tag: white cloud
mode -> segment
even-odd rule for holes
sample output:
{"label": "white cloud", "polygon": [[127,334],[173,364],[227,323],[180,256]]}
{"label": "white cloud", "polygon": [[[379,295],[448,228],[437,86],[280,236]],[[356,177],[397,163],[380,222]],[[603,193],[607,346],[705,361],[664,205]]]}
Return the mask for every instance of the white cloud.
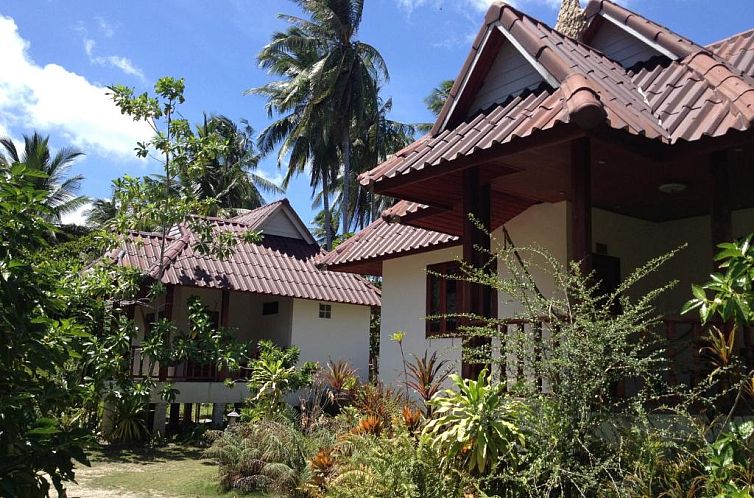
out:
{"label": "white cloud", "polygon": [[[97,55],[93,52],[96,46],[96,42],[87,36],[85,28],[78,29],[83,35],[83,39],[84,49],[90,63],[102,66],[109,66],[114,67],[129,75],[134,76],[143,82],[147,82],[145,76],[142,70],[138,67],[129,59],[122,56],[113,55],[105,56]],[[111,37],[113,33],[112,28],[106,25],[108,31],[104,32],[106,37]],[[104,22],[100,17],[100,22]]]}
{"label": "white cloud", "polygon": [[88,212],[92,207],[92,203],[87,203],[76,210],[62,215],[61,218],[61,224],[67,225],[68,224],[82,225],[86,225],[86,216]]}
{"label": "white cloud", "polygon": [[281,187],[284,177],[283,173],[279,170],[272,172],[266,171],[261,168],[257,168],[254,173],[263,178]]}
{"label": "white cloud", "polygon": [[26,134],[33,129],[58,134],[61,138],[86,151],[94,150],[104,155],[115,155],[125,158],[134,158],[134,147],[136,142],[151,137],[151,131],[147,123],[137,122],[121,114],[108,95],[106,88],[89,82],[85,77],[69,71],[57,64],[37,65],[28,54],[29,43],[20,36],[17,26],[12,18],[0,16],[0,65],[3,69],[0,73],[0,125],[9,130],[15,126],[22,127]]}
{"label": "white cloud", "polygon": [[103,36],[107,38],[111,38],[115,33],[115,28],[107,21],[103,18],[98,16],[95,18],[98,27]]}

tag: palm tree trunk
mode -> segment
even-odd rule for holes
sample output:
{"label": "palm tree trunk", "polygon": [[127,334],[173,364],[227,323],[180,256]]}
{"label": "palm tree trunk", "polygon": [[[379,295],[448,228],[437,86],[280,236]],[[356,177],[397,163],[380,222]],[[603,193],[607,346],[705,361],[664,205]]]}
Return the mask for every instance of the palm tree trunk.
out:
{"label": "palm tree trunk", "polygon": [[332,220],[329,195],[329,179],[327,175],[324,175],[323,182],[323,206],[325,218],[324,222],[325,230],[325,249],[329,252],[332,248],[333,237]]}
{"label": "palm tree trunk", "polygon": [[342,201],[341,203],[342,219],[343,224],[342,229],[342,233],[344,234],[348,233],[350,226],[350,191],[351,169],[351,148],[350,133],[347,127],[343,137],[342,145],[343,165],[344,168],[343,173]]}

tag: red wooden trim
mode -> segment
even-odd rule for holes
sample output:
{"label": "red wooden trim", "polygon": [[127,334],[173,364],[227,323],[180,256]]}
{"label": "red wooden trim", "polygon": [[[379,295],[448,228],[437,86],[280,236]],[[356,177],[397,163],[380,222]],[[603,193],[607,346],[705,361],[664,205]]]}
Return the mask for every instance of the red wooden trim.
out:
{"label": "red wooden trim", "polygon": [[589,138],[581,138],[571,142],[570,187],[571,213],[571,260],[581,261],[582,270],[586,273],[590,272],[592,268],[591,262],[592,244],[591,195],[591,144]]}

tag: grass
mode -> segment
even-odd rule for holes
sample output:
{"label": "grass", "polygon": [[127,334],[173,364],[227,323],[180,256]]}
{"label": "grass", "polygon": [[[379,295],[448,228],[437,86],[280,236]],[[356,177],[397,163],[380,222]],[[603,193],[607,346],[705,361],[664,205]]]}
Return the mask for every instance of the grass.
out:
{"label": "grass", "polygon": [[237,492],[223,492],[217,484],[217,466],[212,462],[201,459],[202,449],[173,445],[152,450],[105,450],[94,452],[91,456],[92,467],[77,469],[77,480],[80,484],[71,486],[68,493],[71,498],[78,497],[83,498],[123,496],[129,498],[172,498],[183,497],[202,498],[254,496],[259,497],[264,495],[242,495]]}

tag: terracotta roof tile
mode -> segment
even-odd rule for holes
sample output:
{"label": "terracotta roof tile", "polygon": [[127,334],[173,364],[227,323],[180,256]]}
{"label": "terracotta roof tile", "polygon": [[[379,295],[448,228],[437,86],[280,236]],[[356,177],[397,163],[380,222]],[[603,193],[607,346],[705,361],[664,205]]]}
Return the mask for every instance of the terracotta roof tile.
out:
{"label": "terracotta roof tile", "polygon": [[[629,70],[586,45],[560,34],[544,24],[505,4],[497,3],[490,8],[481,31],[432,132],[372,170],[360,175],[359,180],[363,185],[377,184],[383,180],[403,176],[448,162],[552,128],[559,124],[591,128],[603,123],[608,127],[668,144],[724,135],[732,130],[751,129],[754,117],[754,30],[735,36],[712,45],[709,50],[641,16],[607,0],[591,0],[587,12],[592,17],[603,12],[676,56],[676,60],[661,57]],[[538,89],[509,97],[502,103],[467,118],[459,117],[465,110],[454,108],[461,98],[460,87],[478,54],[485,54],[482,41],[495,28],[496,21],[506,28],[530,58],[534,58],[560,84],[556,89],[544,82]]]}
{"label": "terracotta roof tile", "polygon": [[[391,223],[380,218],[321,258],[317,263],[331,269],[336,270],[366,263],[428,250],[432,250],[459,244],[458,237],[398,223]],[[376,269],[372,272],[378,274],[380,270]],[[421,204],[414,207],[420,208]]]}
{"label": "terracotta roof tile", "polygon": [[[324,255],[318,246],[299,239],[266,235],[260,245],[238,241],[231,256],[223,260],[200,253],[195,247],[196,239],[187,228],[183,227],[184,235],[178,238],[168,238],[165,259],[168,264],[161,280],[165,284],[186,285],[327,301],[373,306],[380,306],[380,291],[359,275],[348,273],[336,273],[318,269],[315,261]],[[121,246],[113,255],[118,264],[139,269],[146,274],[157,277],[156,264],[160,255],[161,236],[157,234],[131,232],[124,237]],[[236,221],[212,218],[213,228],[218,231],[228,230],[239,234],[249,230],[250,226]]]}
{"label": "terracotta roof tile", "polygon": [[727,61],[748,76],[754,77],[754,29],[746,31],[706,46],[710,50]]}

